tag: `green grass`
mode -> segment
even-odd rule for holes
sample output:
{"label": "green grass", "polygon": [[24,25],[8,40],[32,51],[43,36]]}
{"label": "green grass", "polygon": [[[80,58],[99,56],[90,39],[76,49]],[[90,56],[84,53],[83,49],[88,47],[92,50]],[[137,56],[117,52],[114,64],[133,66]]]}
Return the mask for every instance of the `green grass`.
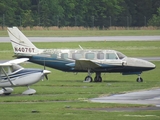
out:
{"label": "green grass", "polygon": [[[94,120],[98,119],[103,120],[115,120],[119,119],[126,120],[130,119],[133,120],[137,119],[142,120],[158,120],[160,116],[159,113],[159,111],[151,111],[127,112],[116,112],[96,111],[86,110],[80,109],[76,109],[76,106],[84,106],[84,104],[88,106],[88,105],[92,103],[82,103],[84,102],[78,103],[56,103],[52,102],[54,103],[30,103],[10,104],[4,104],[0,106],[2,111],[1,110],[0,116],[1,114],[1,119],[4,118],[6,119],[4,120],[11,120],[9,119],[16,120],[22,120],[22,119],[26,120],[30,119],[35,120],[73,120]],[[100,104],[94,103],[95,106],[101,105],[105,106],[105,104]],[[32,113],[33,110],[37,110],[39,112],[37,113]],[[69,109],[68,107],[69,105]]]}
{"label": "green grass", "polygon": [[[119,73],[115,74],[105,73],[107,74],[102,74],[103,82],[101,83],[88,83],[82,82],[87,74],[88,73],[79,73],[76,75],[72,73],[68,73],[52,69],[47,67],[46,69],[50,70],[52,73],[48,75],[49,79],[47,82],[47,80],[41,81],[31,86],[29,86],[37,91],[36,95],[29,96],[23,95],[20,94],[28,88],[26,87],[18,87],[14,88],[14,92],[9,96],[0,96],[0,118],[7,120],[17,120],[21,119],[26,120],[30,119],[35,120],[48,120],[52,119],[59,120],[70,120],[74,119],[81,120],[98,120],[96,119],[105,120],[120,120],[118,119],[126,120],[130,119],[145,120],[159,120],[160,116],[159,111],[135,111],[131,112],[127,111],[125,112],[119,111],[115,112],[99,111],[95,109],[113,108],[122,107],[120,108],[135,107],[147,107],[144,105],[139,105],[117,104],[97,103],[93,103],[87,100],[90,98],[113,94],[129,92],[130,91],[137,91],[146,89],[159,88],[160,86],[159,74],[160,72],[160,61],[152,62],[156,65],[156,69],[146,72],[142,73],[142,78],[144,79],[144,83],[137,83],[136,81],[137,75],[123,76]],[[122,52],[128,56],[134,56],[138,57],[145,56],[159,56],[160,50],[160,41],[140,42],[103,42],[89,42],[57,43],[35,43],[36,46],[40,48],[78,48],[79,43],[83,48],[94,49],[114,49],[118,50]],[[0,53],[1,55],[0,59],[12,59],[13,51],[10,43],[0,43]],[[43,69],[43,66],[36,65],[31,63],[29,64],[23,63],[22,66],[26,67],[39,68]],[[33,110],[38,111],[38,113],[32,113]],[[91,76],[94,77],[94,74]]]}
{"label": "green grass", "polygon": [[[145,36],[152,35],[160,35],[160,30],[22,30],[22,31],[25,35],[29,37],[29,36],[36,37],[49,37],[62,36],[60,37],[67,36],[143,36],[147,35]],[[5,37],[7,36],[8,38],[7,30],[1,30],[0,33],[0,37],[5,36]]]}

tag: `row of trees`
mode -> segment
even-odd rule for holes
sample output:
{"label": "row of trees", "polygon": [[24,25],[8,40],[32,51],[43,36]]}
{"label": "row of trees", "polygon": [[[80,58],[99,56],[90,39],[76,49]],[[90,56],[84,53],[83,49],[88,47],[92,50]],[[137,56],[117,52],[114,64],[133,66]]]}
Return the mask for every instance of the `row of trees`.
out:
{"label": "row of trees", "polygon": [[121,26],[145,26],[149,25],[156,26],[160,26],[160,0],[0,0],[0,22],[2,26],[24,26],[22,27],[31,26],[60,26],[58,27],[65,26],[75,26],[94,27],[98,27]]}

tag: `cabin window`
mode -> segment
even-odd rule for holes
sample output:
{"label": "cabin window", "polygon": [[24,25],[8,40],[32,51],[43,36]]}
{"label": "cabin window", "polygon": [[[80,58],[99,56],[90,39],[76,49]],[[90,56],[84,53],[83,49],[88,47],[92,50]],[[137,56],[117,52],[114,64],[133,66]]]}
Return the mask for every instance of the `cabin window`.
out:
{"label": "cabin window", "polygon": [[22,69],[22,67],[16,64],[15,63],[12,67],[12,72],[14,72],[20,69]]}
{"label": "cabin window", "polygon": [[85,56],[86,59],[94,59],[95,55],[94,53],[86,53]]}
{"label": "cabin window", "polygon": [[[1,75],[6,75],[4,74],[4,71],[5,71],[6,74],[9,74],[15,71],[13,70],[13,68],[9,66],[5,66],[3,68],[2,67],[0,68],[0,73]],[[2,70],[2,69],[4,69]],[[3,71],[3,70],[5,70]]]}
{"label": "cabin window", "polygon": [[104,53],[98,53],[97,55],[97,59],[104,59]]}
{"label": "cabin window", "polygon": [[68,59],[68,53],[62,53],[61,56],[62,59]]}
{"label": "cabin window", "polygon": [[115,53],[106,53],[106,59],[118,59]]}
{"label": "cabin window", "polygon": [[72,56],[72,58],[76,60],[82,58],[82,54],[78,53],[73,53]]}
{"label": "cabin window", "polygon": [[52,58],[57,58],[57,54],[52,54]]}

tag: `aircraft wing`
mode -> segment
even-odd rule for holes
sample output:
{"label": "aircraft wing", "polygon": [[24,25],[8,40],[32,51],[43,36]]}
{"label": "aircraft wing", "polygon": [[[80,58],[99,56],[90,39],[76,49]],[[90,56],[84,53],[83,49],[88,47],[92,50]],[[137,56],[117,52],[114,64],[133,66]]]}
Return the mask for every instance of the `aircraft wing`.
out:
{"label": "aircraft wing", "polygon": [[11,60],[4,63],[0,63],[0,67],[3,66],[12,66],[14,64],[19,64],[29,60],[29,58],[21,58],[19,59]]}
{"label": "aircraft wing", "polygon": [[101,65],[99,65],[99,64],[94,62],[90,60],[76,60],[75,63],[75,69],[80,70],[82,70],[93,69],[101,67]]}

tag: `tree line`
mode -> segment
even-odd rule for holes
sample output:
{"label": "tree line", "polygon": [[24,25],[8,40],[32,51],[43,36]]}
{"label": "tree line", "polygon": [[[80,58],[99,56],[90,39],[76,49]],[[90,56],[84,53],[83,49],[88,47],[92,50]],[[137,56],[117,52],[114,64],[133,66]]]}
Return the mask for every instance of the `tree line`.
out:
{"label": "tree line", "polygon": [[134,27],[141,26],[160,26],[160,0],[0,0],[0,22],[1,26],[24,26],[22,27],[31,26],[29,27],[36,26],[42,26],[46,27],[53,26],[77,26],[92,27],[96,27],[103,28],[101,27],[120,26]]}

